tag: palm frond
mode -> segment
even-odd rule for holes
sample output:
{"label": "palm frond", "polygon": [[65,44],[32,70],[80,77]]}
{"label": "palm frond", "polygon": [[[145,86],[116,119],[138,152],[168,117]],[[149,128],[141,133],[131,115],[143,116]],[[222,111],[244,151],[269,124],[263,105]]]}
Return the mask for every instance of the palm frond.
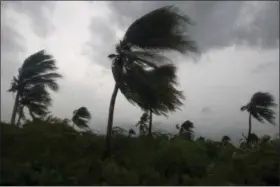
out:
{"label": "palm frond", "polygon": [[251,100],[251,103],[257,106],[265,107],[269,107],[276,106],[276,103],[274,101],[274,96],[267,92],[258,92],[254,94]]}
{"label": "palm frond", "polygon": [[133,22],[126,32],[124,38],[123,43],[124,43],[135,48],[147,49],[170,50],[175,50],[183,53],[193,51],[191,52],[196,52],[197,48],[194,41],[190,40],[190,38],[185,31],[188,24],[191,24],[191,21],[189,17],[180,13],[179,10],[172,6],[166,6],[155,10],[147,14]]}
{"label": "palm frond", "polygon": [[276,113],[272,110],[268,108],[255,107],[257,108],[255,110],[259,117],[264,119],[270,123],[275,125],[275,117]]}
{"label": "palm frond", "polygon": [[88,124],[87,126],[88,121],[84,119],[80,118],[76,116],[75,115],[72,119],[72,120],[75,124],[76,125],[80,128],[85,129],[89,128]]}
{"label": "palm frond", "polygon": [[45,50],[41,50],[31,55],[27,58],[26,59],[23,64],[22,66],[22,70],[23,69],[30,67],[33,67],[39,64],[40,63],[53,58],[51,55],[47,54],[46,54]]}
{"label": "palm frond", "polygon": [[75,115],[79,117],[79,118],[83,118],[90,119],[91,118],[91,114],[90,113],[86,107],[80,107],[79,109],[75,110]]}
{"label": "palm frond", "polygon": [[91,114],[90,113],[86,107],[81,107],[78,109],[73,111],[73,115],[72,120],[75,124],[76,125],[80,128],[88,128],[88,123],[91,118]]}
{"label": "palm frond", "polygon": [[265,120],[272,124],[275,124],[275,115],[276,115],[275,111],[270,108],[273,107],[277,105],[274,100],[274,96],[267,92],[256,92],[252,97],[250,101],[247,105],[242,107],[241,110],[246,110],[250,113],[251,113],[254,118],[263,123],[264,121]]}

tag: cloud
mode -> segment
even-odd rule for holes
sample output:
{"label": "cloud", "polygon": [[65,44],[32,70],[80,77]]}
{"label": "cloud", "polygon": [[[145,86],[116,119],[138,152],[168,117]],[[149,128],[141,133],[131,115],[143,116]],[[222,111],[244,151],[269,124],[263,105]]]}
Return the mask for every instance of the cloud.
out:
{"label": "cloud", "polygon": [[186,2],[182,1],[166,2],[168,1],[150,2],[137,2],[111,2],[110,5],[112,9],[115,13],[114,20],[118,20],[120,27],[127,29],[132,22],[146,13],[157,8],[167,5],[174,5],[180,8],[180,10],[187,14],[196,24],[190,28],[190,33],[202,51],[229,46],[236,44],[246,44],[250,46],[260,46],[264,48],[271,48],[279,46],[279,2],[245,2],[239,1],[231,2],[213,1],[209,2],[199,1],[190,1]]}
{"label": "cloud", "polygon": [[20,13],[24,14],[28,16],[31,22],[31,26],[34,31],[34,33],[41,37],[45,37],[53,31],[53,27],[49,21],[50,16],[51,17],[52,12],[54,8],[55,2],[35,1],[26,2],[20,1],[6,1],[2,3],[5,8],[11,8]]}
{"label": "cloud", "polygon": [[[248,114],[240,111],[240,106],[246,103],[256,91],[268,91],[274,95],[279,104],[279,41],[278,29],[279,23],[279,10],[276,6],[279,2],[185,2],[172,2],[189,15],[197,24],[191,28],[190,32],[203,51],[197,64],[192,59],[174,54],[172,58],[177,62],[178,70],[179,88],[184,91],[186,98],[182,111],[171,113],[168,118],[153,116],[155,128],[160,128],[169,132],[177,132],[174,125],[189,119],[194,122],[196,134],[219,138],[234,131],[237,135],[247,130]],[[29,7],[30,3],[22,2],[7,6],[10,2],[1,3],[1,47],[1,120],[10,120],[13,103],[13,96],[7,92],[12,76],[16,74],[18,68],[26,57],[40,49],[45,48],[56,58],[58,67],[64,78],[58,81],[61,88],[58,93],[52,93],[53,104],[50,109],[55,116],[71,118],[72,112],[80,106],[86,106],[92,114],[91,127],[104,133],[106,128],[109,103],[114,83],[110,67],[111,61],[106,57],[115,51],[115,44],[122,38],[125,31],[132,22],[144,14],[154,9],[172,3],[165,1],[155,2],[88,2],[54,2],[50,4],[38,3]],[[119,93],[117,98],[114,119],[114,125],[128,128],[135,124],[143,112],[137,107],[132,105]],[[253,131],[259,133],[263,132],[273,134],[278,128],[268,124],[261,124],[253,120]],[[212,115],[201,114],[209,108]],[[44,14],[45,9],[51,10],[52,14]],[[39,26],[42,30],[38,30],[34,28]]]}
{"label": "cloud", "polygon": [[207,114],[211,113],[212,112],[210,108],[206,107],[203,107],[201,111],[202,113]]}

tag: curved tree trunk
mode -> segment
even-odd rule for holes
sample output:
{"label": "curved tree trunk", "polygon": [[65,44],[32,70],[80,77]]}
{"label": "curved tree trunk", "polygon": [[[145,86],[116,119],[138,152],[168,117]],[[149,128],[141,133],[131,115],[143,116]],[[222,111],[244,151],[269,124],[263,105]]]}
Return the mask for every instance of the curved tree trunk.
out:
{"label": "curved tree trunk", "polygon": [[11,118],[11,124],[14,125],[15,124],[16,116],[18,108],[19,94],[19,92],[17,92],[14,104]]}
{"label": "curved tree trunk", "polygon": [[117,83],[116,83],[112,94],[109,109],[109,114],[108,119],[107,130],[105,142],[105,150],[103,156],[103,158],[106,158],[110,156],[111,144],[111,139],[113,123],[114,108],[117,95],[119,89]]}
{"label": "curved tree trunk", "polygon": [[149,114],[150,112],[149,116],[150,120],[149,118],[149,124],[148,135],[151,136],[152,134],[152,111],[150,108]]}
{"label": "curved tree trunk", "polygon": [[249,115],[249,126],[247,138],[247,144],[249,144],[249,140],[251,133],[251,112]]}

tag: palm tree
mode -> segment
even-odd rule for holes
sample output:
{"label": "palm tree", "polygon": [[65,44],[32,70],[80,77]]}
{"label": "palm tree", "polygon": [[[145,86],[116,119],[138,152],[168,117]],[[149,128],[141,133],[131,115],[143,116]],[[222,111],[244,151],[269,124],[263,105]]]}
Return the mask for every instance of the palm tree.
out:
{"label": "palm tree", "polygon": [[31,116],[33,120],[36,119],[41,118],[45,116],[49,113],[48,111],[48,107],[49,107],[51,103],[51,99],[50,95],[45,88],[45,86],[41,84],[37,84],[29,88],[24,91],[22,96],[19,100],[19,105],[20,109],[19,110],[19,115],[17,124],[19,125],[21,118],[25,118],[24,111],[23,113],[24,107],[28,108],[30,116]]}
{"label": "palm tree", "polygon": [[86,107],[81,107],[78,109],[73,111],[73,115],[72,119],[73,123],[73,127],[75,125],[79,127],[80,128],[88,129],[89,127],[88,128],[88,123],[91,118],[91,114],[90,113]]}
{"label": "palm tree", "polygon": [[188,121],[185,121],[180,127],[177,123],[176,127],[179,131],[179,135],[184,137],[188,140],[192,140],[194,135],[193,134],[193,130],[192,130],[194,127],[193,123],[191,121],[187,120]]}
{"label": "palm tree", "polygon": [[59,87],[55,79],[63,77],[54,71],[58,68],[55,66],[55,61],[52,56],[48,54],[43,50],[33,54],[26,59],[20,69],[17,77],[14,76],[11,84],[11,88],[8,91],[16,94],[11,120],[11,124],[15,124],[16,115],[22,107],[20,107],[20,100],[24,100],[25,94],[32,89],[33,86],[38,85],[43,85],[44,88],[49,87],[53,91],[57,91]]}
{"label": "palm tree", "polygon": [[136,131],[135,133],[134,129],[130,128],[132,129],[129,129],[128,133],[128,137],[131,137],[131,135],[136,135]]}
{"label": "palm tree", "polygon": [[140,120],[136,125],[137,128],[139,125],[139,131],[140,135],[146,135],[148,128],[147,121],[148,123],[148,113],[146,112],[141,116]]}
{"label": "palm tree", "polygon": [[[126,32],[123,39],[116,47],[116,54],[111,54],[108,56],[112,61],[112,71],[116,83],[113,91],[110,103],[108,120],[105,153],[109,155],[111,134],[113,123],[114,105],[119,88],[128,100],[129,97],[133,100],[141,95],[137,92],[140,88],[136,89],[138,80],[143,76],[137,76],[137,70],[145,69],[143,68],[157,69],[159,64],[169,59],[159,52],[168,51],[177,51],[182,53],[189,52],[196,52],[197,50],[194,42],[190,40],[189,36],[186,34],[185,30],[184,23],[189,24],[191,23],[189,18],[185,15],[180,14],[176,8],[172,6],[165,6],[149,13],[138,19],[132,23]],[[133,70],[134,72],[133,80],[128,80],[126,75]],[[146,82],[147,85],[150,82]]]}
{"label": "palm tree", "polygon": [[265,120],[272,124],[275,124],[274,119],[275,121],[275,111],[270,108],[276,106],[276,103],[274,102],[274,98],[271,94],[266,92],[267,93],[261,92],[256,92],[252,97],[250,101],[247,105],[241,107],[241,111],[247,110],[249,114],[249,126],[247,138],[247,143],[249,143],[249,138],[251,134],[251,128],[252,130],[251,122],[251,118],[252,116],[260,122],[263,123],[264,121]]}
{"label": "palm tree", "polygon": [[230,142],[231,140],[229,136],[223,136],[221,142],[224,144],[226,144]]}

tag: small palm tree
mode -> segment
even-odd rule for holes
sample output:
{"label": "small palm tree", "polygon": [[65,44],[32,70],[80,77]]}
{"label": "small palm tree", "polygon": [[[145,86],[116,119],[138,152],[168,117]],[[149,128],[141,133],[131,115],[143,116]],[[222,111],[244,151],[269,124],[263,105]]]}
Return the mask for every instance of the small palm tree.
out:
{"label": "small palm tree", "polygon": [[116,126],[112,128],[112,135],[116,136],[117,135],[122,135],[128,132],[127,131],[127,130],[121,127]]}
{"label": "small palm tree", "polygon": [[148,124],[147,126],[148,118],[148,113],[146,112],[141,116],[140,120],[136,125],[137,128],[139,125],[139,131],[140,135],[146,135],[148,130]]}
{"label": "small palm tree", "polygon": [[130,128],[132,129],[129,129],[128,133],[128,137],[131,137],[131,135],[136,135],[136,131],[135,133],[134,129]]}
{"label": "small palm tree", "polygon": [[249,138],[251,134],[252,125],[251,122],[251,118],[252,116],[260,122],[262,122],[263,124],[264,120],[265,120],[272,124],[275,124],[274,119],[275,121],[275,111],[271,108],[276,106],[276,103],[274,102],[274,98],[270,93],[258,92],[252,96],[252,97],[250,101],[247,105],[241,107],[241,111],[247,110],[249,114],[249,126],[247,138],[247,143],[249,143]]}
{"label": "small palm tree", "polygon": [[91,118],[91,114],[90,113],[86,107],[81,107],[78,109],[73,111],[73,115],[72,119],[73,123],[73,127],[75,125],[79,127],[79,128],[88,129],[89,127],[88,128],[88,123]]}
{"label": "small palm tree", "polygon": [[16,114],[20,114],[19,110],[23,110],[23,106],[20,106],[20,100],[25,100],[26,92],[30,91],[36,85],[41,85],[45,87],[43,88],[49,87],[53,91],[57,91],[59,87],[55,79],[63,77],[54,71],[58,68],[55,66],[55,61],[52,56],[48,54],[43,50],[40,51],[33,54],[26,59],[23,64],[19,70],[18,76],[13,78],[11,85],[11,87],[8,91],[16,94],[12,115],[11,120],[11,124],[15,124]]}
{"label": "small palm tree", "polygon": [[179,135],[184,137],[188,140],[192,140],[194,135],[193,134],[193,130],[194,126],[192,122],[188,120],[186,121],[180,126],[177,124],[176,127],[179,131]]}
{"label": "small palm tree", "polygon": [[[180,14],[176,8],[172,6],[165,6],[149,13],[138,19],[132,23],[126,32],[123,39],[116,47],[116,54],[112,54],[108,56],[112,61],[112,71],[116,83],[112,95],[110,103],[106,139],[106,145],[105,154],[109,155],[111,134],[113,123],[113,116],[116,97],[119,89],[126,97],[133,96],[132,98],[136,98],[140,95],[136,92],[129,92],[126,90],[132,90],[132,84],[127,84],[128,80],[125,77],[126,73],[132,70],[138,70],[141,68],[149,68],[156,69],[160,63],[168,60],[168,58],[159,52],[170,51],[177,51],[182,53],[189,52],[196,52],[197,50],[195,43],[190,38],[187,34],[185,26],[191,23],[189,18],[185,15]],[[134,81],[133,85],[137,85],[137,81]],[[137,71],[133,74],[136,75]]]}
{"label": "small palm tree", "polygon": [[228,144],[231,140],[229,136],[223,136],[221,142],[224,144]]}

